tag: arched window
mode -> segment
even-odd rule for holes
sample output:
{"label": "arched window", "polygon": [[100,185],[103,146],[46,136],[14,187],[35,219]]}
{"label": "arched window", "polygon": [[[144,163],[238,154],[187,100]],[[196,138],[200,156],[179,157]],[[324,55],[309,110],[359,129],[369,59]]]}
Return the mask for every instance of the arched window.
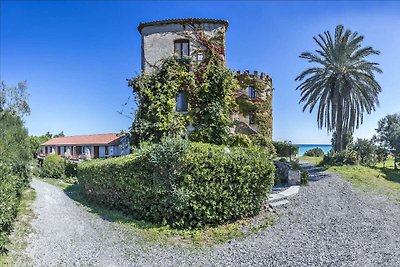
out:
{"label": "arched window", "polygon": [[188,112],[188,98],[186,92],[182,91],[176,95],[176,111],[179,112]]}
{"label": "arched window", "polygon": [[184,39],[174,40],[174,50],[175,56],[180,57],[178,58],[182,58],[188,56],[189,56],[189,40]]}

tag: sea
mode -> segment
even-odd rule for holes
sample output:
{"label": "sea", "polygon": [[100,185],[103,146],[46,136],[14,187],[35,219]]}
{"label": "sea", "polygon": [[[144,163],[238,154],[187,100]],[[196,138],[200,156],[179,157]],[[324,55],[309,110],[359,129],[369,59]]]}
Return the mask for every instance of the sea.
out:
{"label": "sea", "polygon": [[332,146],[329,144],[297,144],[295,145],[299,146],[299,156],[302,156],[306,151],[311,149],[314,148],[321,148],[324,152],[326,154],[331,150]]}

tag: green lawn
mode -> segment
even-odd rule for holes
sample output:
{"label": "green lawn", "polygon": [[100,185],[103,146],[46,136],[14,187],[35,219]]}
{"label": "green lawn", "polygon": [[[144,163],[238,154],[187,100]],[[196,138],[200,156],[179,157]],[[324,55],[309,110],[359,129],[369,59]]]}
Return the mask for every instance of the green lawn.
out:
{"label": "green lawn", "polygon": [[[355,186],[365,191],[371,191],[388,196],[400,202],[400,170],[394,170],[393,163],[393,159],[388,159],[385,163],[385,169],[382,162],[372,167],[357,165],[333,166],[323,166],[329,171],[341,174],[343,178],[350,182]],[[322,158],[302,157],[300,158],[311,163],[317,165],[322,161]]]}

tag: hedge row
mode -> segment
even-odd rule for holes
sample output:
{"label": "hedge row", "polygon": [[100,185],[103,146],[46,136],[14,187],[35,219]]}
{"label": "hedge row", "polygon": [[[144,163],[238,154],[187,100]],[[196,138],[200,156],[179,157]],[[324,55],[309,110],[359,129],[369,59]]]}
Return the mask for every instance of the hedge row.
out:
{"label": "hedge row", "polygon": [[207,225],[215,225],[253,215],[258,213],[264,200],[271,188],[274,177],[274,168],[268,150],[254,147],[244,148],[239,147],[228,149],[221,146],[197,143],[192,143],[179,139],[165,139],[160,143],[147,146],[140,149],[134,154],[124,157],[102,160],[95,160],[78,164],[78,179],[83,188],[87,198],[92,201],[129,213],[137,218],[160,224],[167,224],[174,228],[198,228]]}
{"label": "hedge row", "polygon": [[277,156],[280,157],[288,157],[291,155],[297,155],[299,152],[299,146],[297,145],[291,144],[290,146],[288,142],[282,142],[276,141],[272,142],[274,147],[275,147]]}
{"label": "hedge row", "polygon": [[8,236],[12,229],[17,210],[19,204],[22,191],[29,183],[29,171],[28,164],[31,157],[27,140],[28,136],[27,131],[23,126],[22,120],[18,117],[8,113],[0,112],[0,255],[6,252],[6,246],[8,242]]}

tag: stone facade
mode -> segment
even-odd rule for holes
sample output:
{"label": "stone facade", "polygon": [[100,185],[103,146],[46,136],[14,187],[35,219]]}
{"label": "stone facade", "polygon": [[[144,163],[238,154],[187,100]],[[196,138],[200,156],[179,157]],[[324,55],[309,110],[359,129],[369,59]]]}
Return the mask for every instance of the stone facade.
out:
{"label": "stone facade", "polygon": [[[200,63],[203,59],[207,48],[201,44],[201,40],[215,40],[219,43],[216,49],[225,62],[225,39],[228,22],[224,20],[206,19],[191,19],[175,19],[142,23],[137,27],[141,34],[142,50],[142,73],[148,72],[159,64],[163,59],[174,56],[179,60],[185,61],[189,61],[195,64]],[[236,77],[240,86],[235,93],[239,109],[232,117],[234,124],[231,132],[236,132],[248,134],[255,134],[260,133],[272,140],[272,79],[264,73],[258,74],[258,70],[250,73],[247,69],[244,73],[236,72]],[[246,107],[252,107],[252,109],[246,109]]]}

